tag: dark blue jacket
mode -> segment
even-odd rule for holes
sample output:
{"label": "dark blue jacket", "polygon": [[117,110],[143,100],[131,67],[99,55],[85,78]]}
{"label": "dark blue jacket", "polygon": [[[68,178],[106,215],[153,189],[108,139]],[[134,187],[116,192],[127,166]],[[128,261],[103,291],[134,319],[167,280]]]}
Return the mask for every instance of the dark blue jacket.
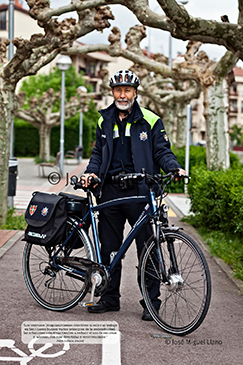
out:
{"label": "dark blue jacket", "polygon": [[[137,100],[132,107],[136,109],[133,115],[133,119],[130,126],[132,155],[135,172],[141,172],[141,168],[145,168],[146,172],[150,174],[159,173],[161,168],[166,173],[175,168],[181,168],[170,148],[170,143],[166,134],[162,120],[157,115],[146,109],[139,107]],[[101,190],[102,186],[107,174],[111,161],[113,150],[113,132],[115,120],[115,104],[113,103],[108,108],[100,110],[101,117],[98,122],[96,133],[96,144],[93,150],[89,163],[85,172],[96,174],[103,182],[94,190],[94,194],[97,196]],[[139,187],[140,194],[146,194],[148,189],[143,180]]]}

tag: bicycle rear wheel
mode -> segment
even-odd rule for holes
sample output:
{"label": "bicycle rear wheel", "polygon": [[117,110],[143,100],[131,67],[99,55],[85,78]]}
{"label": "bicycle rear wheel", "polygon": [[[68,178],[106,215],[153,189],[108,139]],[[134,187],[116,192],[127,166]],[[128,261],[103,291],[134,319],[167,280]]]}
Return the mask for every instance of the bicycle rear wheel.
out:
{"label": "bicycle rear wheel", "polygon": [[[88,284],[83,278],[70,272],[54,267],[51,263],[51,258],[55,253],[60,248],[61,244],[49,249],[42,246],[34,245],[27,242],[24,249],[23,260],[23,273],[26,284],[31,294],[38,303],[47,309],[55,311],[64,311],[73,307],[84,298],[88,290]],[[92,244],[85,230],[80,229],[75,232],[76,237],[73,237],[72,241],[68,242],[70,246],[76,238],[77,243],[75,247],[71,252],[71,257],[86,258],[95,262],[95,256]],[[58,258],[68,257],[68,248],[64,247],[59,253]],[[72,220],[67,220],[67,234],[73,227]]]}
{"label": "bicycle rear wheel", "polygon": [[[211,296],[211,282],[209,269],[205,258],[201,250],[195,242],[188,236],[182,232],[170,230],[165,233],[165,242],[160,241],[161,253],[163,257],[167,278],[170,280],[165,284],[160,269],[160,255],[152,236],[147,243],[140,260],[140,272],[141,288],[145,303],[152,317],[159,327],[169,333],[182,336],[190,333],[197,329],[203,321],[207,313],[209,307]],[[168,248],[169,244],[173,246],[179,273],[176,273]]]}

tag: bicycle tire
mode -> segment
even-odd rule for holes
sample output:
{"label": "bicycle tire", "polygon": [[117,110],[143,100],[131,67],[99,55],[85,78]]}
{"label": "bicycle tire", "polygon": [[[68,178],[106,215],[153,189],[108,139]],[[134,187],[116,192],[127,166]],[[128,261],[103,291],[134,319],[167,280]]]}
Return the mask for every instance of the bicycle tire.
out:
{"label": "bicycle tire", "polygon": [[[140,263],[140,281],[141,289],[146,306],[156,324],[165,331],[171,334],[182,336],[186,335],[196,330],[204,320],[209,308],[211,297],[211,281],[209,269],[205,258],[201,250],[193,239],[184,233],[179,231],[171,230],[165,232],[165,242],[160,238],[160,244],[161,250],[164,260],[166,274],[170,275],[171,260],[169,254],[167,246],[167,241],[173,240],[175,253],[177,261],[179,272],[184,281],[180,288],[173,287],[163,282],[161,275],[158,269],[159,265],[158,252],[153,235],[148,241],[141,256]],[[151,278],[159,293],[159,298],[160,304],[156,303],[156,299],[150,299],[151,288]]]}
{"label": "bicycle tire", "polygon": [[[45,247],[32,244],[27,242],[24,249],[23,258],[23,272],[26,285],[34,299],[42,306],[47,309],[55,311],[64,311],[72,308],[80,302],[84,298],[88,291],[89,287],[85,280],[81,281],[80,277],[72,275],[61,269],[57,270],[50,265],[49,260],[49,255],[48,251]],[[86,231],[81,228],[77,230],[78,244],[78,249],[73,248],[72,256],[86,258],[93,261],[96,261],[96,257],[94,251],[93,246]],[[67,230],[72,229],[73,221],[72,219],[67,219]],[[60,248],[61,243],[53,248],[52,255]],[[62,257],[66,255],[66,250],[64,249],[59,253]],[[47,281],[51,281],[49,287],[47,285]]]}

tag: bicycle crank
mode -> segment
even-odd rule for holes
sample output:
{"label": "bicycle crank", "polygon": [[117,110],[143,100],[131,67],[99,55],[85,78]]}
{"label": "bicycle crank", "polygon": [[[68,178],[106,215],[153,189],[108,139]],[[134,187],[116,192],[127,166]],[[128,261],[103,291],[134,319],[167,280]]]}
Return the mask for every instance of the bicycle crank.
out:
{"label": "bicycle crank", "polygon": [[109,279],[109,275],[106,269],[97,264],[94,264],[89,272],[89,277],[88,279],[90,284],[91,290],[89,290],[90,294],[90,301],[82,302],[79,303],[79,306],[85,307],[92,306],[94,303],[94,297],[97,296],[101,296],[106,289],[108,284]]}

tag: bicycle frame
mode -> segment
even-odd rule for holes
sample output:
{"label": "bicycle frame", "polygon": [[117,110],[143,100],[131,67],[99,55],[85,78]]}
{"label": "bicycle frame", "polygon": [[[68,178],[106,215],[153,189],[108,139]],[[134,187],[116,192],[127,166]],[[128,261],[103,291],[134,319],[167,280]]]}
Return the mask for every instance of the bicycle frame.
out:
{"label": "bicycle frame", "polygon": [[[95,212],[99,211],[102,209],[116,205],[120,205],[126,202],[132,203],[133,202],[140,203],[142,202],[147,203],[139,217],[129,232],[126,238],[111,263],[107,268],[107,271],[111,274],[119,261],[120,261],[127,251],[138,232],[142,227],[151,217],[157,210],[157,206],[156,201],[155,194],[151,189],[148,196],[134,196],[116,199],[112,200],[93,206],[90,190],[87,190],[87,194],[89,202],[89,210],[85,216],[81,219],[62,245],[57,251],[54,256],[53,261],[55,261],[55,259],[71,237],[77,229],[81,226],[83,221],[90,215],[91,219],[91,223],[93,236],[96,255],[97,259],[97,263],[102,265],[102,262],[99,244],[97,228],[95,220]],[[72,272],[82,275],[82,272],[77,270],[72,270]],[[67,270],[67,269],[60,265],[55,264],[62,269]]]}

